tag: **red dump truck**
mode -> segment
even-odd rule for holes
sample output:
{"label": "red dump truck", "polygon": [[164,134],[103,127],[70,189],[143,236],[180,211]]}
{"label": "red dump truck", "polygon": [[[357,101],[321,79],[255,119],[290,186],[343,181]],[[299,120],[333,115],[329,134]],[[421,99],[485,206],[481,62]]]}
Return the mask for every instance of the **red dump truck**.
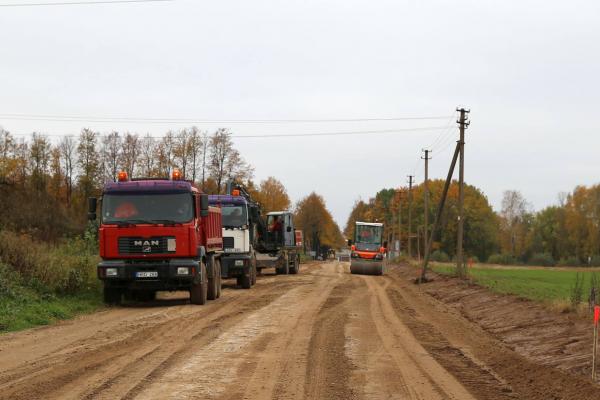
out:
{"label": "red dump truck", "polygon": [[[208,197],[191,183],[183,180],[179,171],[174,169],[171,179],[129,179],[125,172],[119,173],[118,182],[105,184],[100,201],[101,216],[99,232],[100,256],[102,260],[97,267],[98,278],[104,282],[104,302],[111,304],[119,304],[123,297],[141,300],[153,299],[157,291],[189,291],[191,304],[204,304],[208,300],[219,298],[221,291],[220,257],[223,251],[221,212],[219,208],[209,206]],[[95,220],[98,200],[90,197],[88,215],[89,220]]]}

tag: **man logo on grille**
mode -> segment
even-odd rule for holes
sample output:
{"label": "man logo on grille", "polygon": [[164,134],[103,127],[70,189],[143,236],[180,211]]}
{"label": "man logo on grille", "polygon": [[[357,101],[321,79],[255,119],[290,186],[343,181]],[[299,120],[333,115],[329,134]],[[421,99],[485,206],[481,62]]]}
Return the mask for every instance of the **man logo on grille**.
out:
{"label": "man logo on grille", "polygon": [[152,246],[159,246],[160,243],[159,240],[135,240],[134,242],[134,246],[141,246],[142,248],[142,252],[147,253],[153,252],[152,251]]}

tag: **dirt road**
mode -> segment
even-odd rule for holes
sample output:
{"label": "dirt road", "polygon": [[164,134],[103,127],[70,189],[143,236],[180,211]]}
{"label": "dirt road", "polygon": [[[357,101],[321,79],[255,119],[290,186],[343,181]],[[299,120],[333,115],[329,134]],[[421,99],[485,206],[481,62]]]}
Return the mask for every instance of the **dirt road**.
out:
{"label": "dirt road", "polygon": [[114,308],[57,325],[0,337],[0,398],[5,399],[394,399],[593,399],[599,389],[586,381],[551,367],[533,364],[448,307],[412,285],[398,266],[382,277],[349,275],[347,263],[328,262],[305,265],[300,275],[259,277],[258,284],[249,291],[227,286],[222,298],[205,306],[190,306],[185,296],[167,296],[152,303]]}

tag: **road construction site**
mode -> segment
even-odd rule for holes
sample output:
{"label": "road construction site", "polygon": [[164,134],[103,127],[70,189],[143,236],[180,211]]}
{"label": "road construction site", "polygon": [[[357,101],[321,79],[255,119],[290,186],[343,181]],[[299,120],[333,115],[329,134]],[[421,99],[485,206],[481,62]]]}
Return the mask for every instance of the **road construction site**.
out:
{"label": "road construction site", "polygon": [[[298,275],[277,276],[268,274],[259,276],[253,291],[239,289],[230,281],[224,281],[224,296],[202,307],[189,305],[188,293],[160,293],[156,301],[123,305],[55,325],[0,336],[0,399],[408,399],[600,399],[600,389],[587,379],[588,366],[587,331],[560,315],[550,318],[532,303],[490,293],[484,289],[471,287],[450,278],[438,277],[426,285],[419,286],[412,284],[416,272],[407,265],[392,265],[385,276],[350,275],[349,264],[333,261],[306,263]],[[536,325],[546,335],[535,338]]]}

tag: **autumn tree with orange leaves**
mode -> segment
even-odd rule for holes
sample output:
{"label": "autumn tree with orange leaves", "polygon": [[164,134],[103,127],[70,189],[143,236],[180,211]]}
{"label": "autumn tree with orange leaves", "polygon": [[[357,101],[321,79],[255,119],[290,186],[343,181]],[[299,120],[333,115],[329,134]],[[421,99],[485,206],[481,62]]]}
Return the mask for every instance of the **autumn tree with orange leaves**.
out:
{"label": "autumn tree with orange leaves", "polygon": [[255,192],[254,196],[261,206],[264,214],[273,211],[284,211],[289,209],[291,205],[291,202],[286,189],[282,183],[272,176],[261,182],[259,187]]}
{"label": "autumn tree with orange leaves", "polygon": [[295,211],[295,221],[297,228],[303,231],[305,240],[309,249],[319,252],[321,247],[338,248],[344,245],[344,240],[339,228],[328,209],[322,196],[313,192],[301,200],[297,203]]}

